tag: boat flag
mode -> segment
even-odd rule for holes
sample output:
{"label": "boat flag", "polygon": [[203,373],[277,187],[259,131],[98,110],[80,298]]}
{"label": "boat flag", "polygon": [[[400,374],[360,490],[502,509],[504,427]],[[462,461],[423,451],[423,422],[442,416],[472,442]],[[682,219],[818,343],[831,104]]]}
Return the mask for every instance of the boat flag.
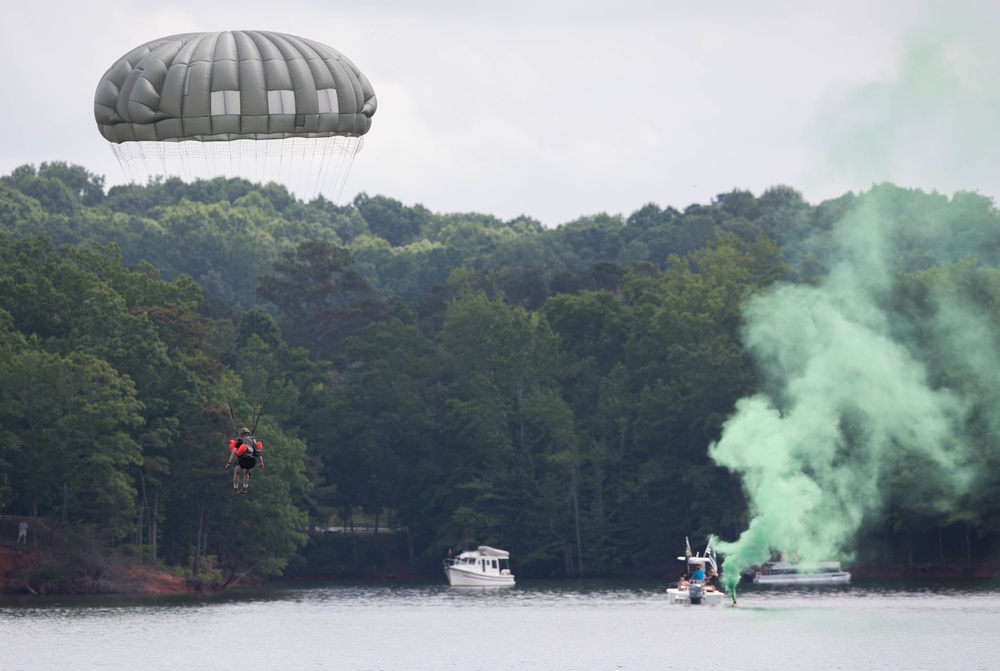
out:
{"label": "boat flag", "polygon": [[705,555],[714,573],[718,576],[718,571],[715,552],[711,546],[712,540],[711,535],[706,546]]}
{"label": "boat flag", "polygon": [[689,558],[693,555],[692,554],[690,543],[688,538],[686,535],[685,540],[686,544],[685,555],[688,559]]}

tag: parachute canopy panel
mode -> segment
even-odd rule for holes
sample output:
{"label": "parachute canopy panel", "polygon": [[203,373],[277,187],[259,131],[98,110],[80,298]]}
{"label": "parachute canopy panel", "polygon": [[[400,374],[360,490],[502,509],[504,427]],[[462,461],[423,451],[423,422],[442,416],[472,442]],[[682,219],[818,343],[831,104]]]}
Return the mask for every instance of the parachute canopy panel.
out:
{"label": "parachute canopy panel", "polygon": [[128,52],[106,71],[96,88],[94,108],[96,121],[102,135],[111,143],[137,142],[265,140],[294,138],[359,137],[368,132],[377,104],[375,93],[367,78],[344,55],[318,42],[286,34],[266,31],[226,31],[175,35],[150,41]]}

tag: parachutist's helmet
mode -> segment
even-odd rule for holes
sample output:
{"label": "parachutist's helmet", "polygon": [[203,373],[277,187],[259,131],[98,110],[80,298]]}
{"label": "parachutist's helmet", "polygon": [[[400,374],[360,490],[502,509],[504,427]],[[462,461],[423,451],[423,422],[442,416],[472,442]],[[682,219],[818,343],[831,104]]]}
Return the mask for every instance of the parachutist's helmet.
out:
{"label": "parachutist's helmet", "polygon": [[248,435],[250,434],[250,430],[249,429],[244,427],[240,429],[240,436]]}

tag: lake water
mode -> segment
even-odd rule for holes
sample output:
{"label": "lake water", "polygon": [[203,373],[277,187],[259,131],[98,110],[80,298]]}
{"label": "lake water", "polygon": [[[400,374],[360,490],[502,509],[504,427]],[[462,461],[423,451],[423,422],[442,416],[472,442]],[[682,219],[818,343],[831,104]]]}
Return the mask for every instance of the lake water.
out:
{"label": "lake water", "polygon": [[272,587],[179,597],[0,597],[0,668],[4,671],[115,669],[142,671],[169,669],[224,671],[228,669],[253,670],[565,670],[569,671],[693,669],[788,670],[991,670],[1000,668],[1000,584],[952,583],[918,587],[888,583],[802,590],[749,588],[740,594],[738,607],[672,606],[665,603],[665,583],[600,582],[558,583],[524,581],[513,589],[451,588],[445,585],[356,585]]}

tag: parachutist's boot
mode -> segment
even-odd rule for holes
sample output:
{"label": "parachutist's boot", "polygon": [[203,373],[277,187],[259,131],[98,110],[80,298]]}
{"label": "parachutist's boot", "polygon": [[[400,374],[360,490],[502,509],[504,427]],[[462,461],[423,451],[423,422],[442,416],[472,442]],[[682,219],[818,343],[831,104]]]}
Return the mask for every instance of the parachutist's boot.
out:
{"label": "parachutist's boot", "polygon": [[241,494],[247,494],[248,485],[244,485],[240,491]]}
{"label": "parachutist's boot", "polygon": [[240,490],[238,488],[234,487],[233,490],[233,495],[234,495],[238,494]]}

